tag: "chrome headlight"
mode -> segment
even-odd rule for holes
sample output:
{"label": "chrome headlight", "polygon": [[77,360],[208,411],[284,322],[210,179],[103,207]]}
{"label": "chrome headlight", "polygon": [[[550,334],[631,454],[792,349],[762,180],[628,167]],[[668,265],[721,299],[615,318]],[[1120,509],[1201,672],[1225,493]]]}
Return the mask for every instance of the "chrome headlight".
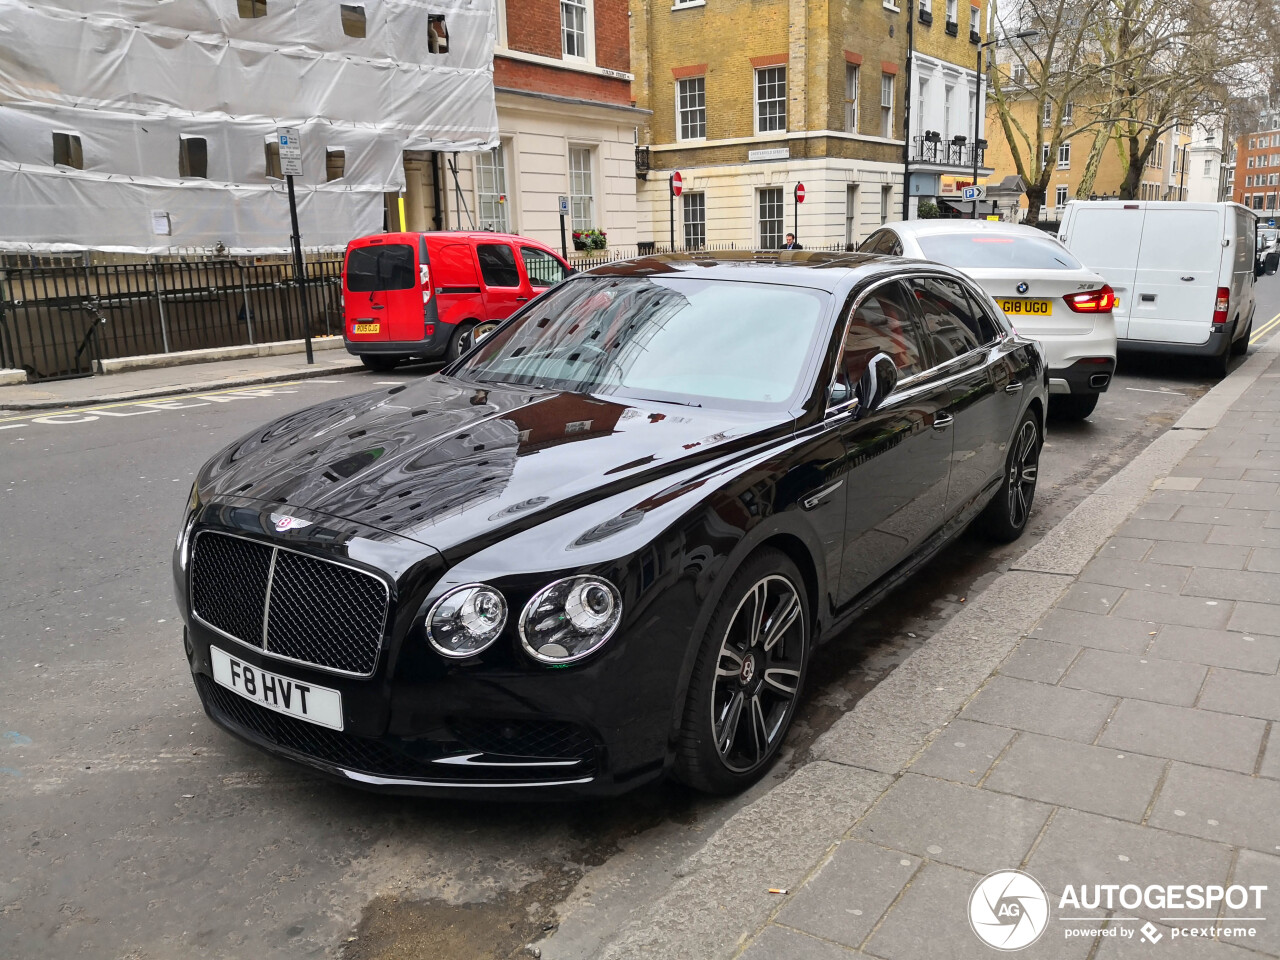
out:
{"label": "chrome headlight", "polygon": [[524,607],[519,626],[522,644],[530,656],[542,663],[561,664],[580,660],[595,651],[611,637],[621,621],[622,609],[621,595],[613,584],[602,578],[591,576],[573,576],[556,581],[535,594]]}
{"label": "chrome headlight", "polygon": [[483,651],[498,638],[507,621],[507,604],[502,594],[492,587],[482,584],[469,584],[452,589],[436,601],[426,617],[427,636],[432,646],[442,655],[452,658],[466,658]]}

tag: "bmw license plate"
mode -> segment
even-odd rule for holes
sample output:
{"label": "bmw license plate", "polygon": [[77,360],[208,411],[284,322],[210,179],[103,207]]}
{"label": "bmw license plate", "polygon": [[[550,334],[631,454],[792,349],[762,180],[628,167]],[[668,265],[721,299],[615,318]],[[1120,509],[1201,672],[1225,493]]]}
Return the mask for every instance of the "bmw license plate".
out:
{"label": "bmw license plate", "polygon": [[1002,310],[1009,316],[1052,316],[1052,301],[1048,300],[1001,298],[998,302]]}
{"label": "bmw license plate", "polygon": [[353,324],[353,333],[358,334],[377,334],[380,329],[379,323],[360,322]]}
{"label": "bmw license plate", "polygon": [[343,730],[343,717],[340,691],[301,682],[270,672],[241,661],[215,646],[211,646],[210,651],[215,682],[235,693],[268,709],[335,730]]}

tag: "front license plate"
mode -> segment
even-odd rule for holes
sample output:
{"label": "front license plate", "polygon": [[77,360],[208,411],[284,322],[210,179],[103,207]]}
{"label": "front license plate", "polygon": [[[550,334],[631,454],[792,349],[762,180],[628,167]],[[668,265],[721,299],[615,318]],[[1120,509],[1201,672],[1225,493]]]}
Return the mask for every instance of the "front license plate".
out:
{"label": "front license plate", "polygon": [[210,651],[215,681],[220,685],[266,708],[335,730],[343,730],[343,719],[340,691],[305,683],[266,671],[233,657],[219,648],[211,646]]}
{"label": "front license plate", "polygon": [[1007,298],[998,300],[1001,309],[1009,316],[1052,316],[1052,301],[1048,300],[1018,299]]}
{"label": "front license plate", "polygon": [[357,334],[378,334],[380,327],[379,323],[357,323],[353,325],[353,332]]}

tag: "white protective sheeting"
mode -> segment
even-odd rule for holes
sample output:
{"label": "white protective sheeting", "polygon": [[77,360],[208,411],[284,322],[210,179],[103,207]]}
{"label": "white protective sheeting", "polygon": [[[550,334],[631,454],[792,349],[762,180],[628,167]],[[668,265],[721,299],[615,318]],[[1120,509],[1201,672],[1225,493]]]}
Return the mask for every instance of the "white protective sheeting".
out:
{"label": "white protective sheeting", "polygon": [[[264,16],[241,18],[238,0],[51,0],[36,6],[14,0],[0,2],[0,248],[39,249],[68,244],[104,249],[190,247],[221,243],[237,249],[288,244],[288,219],[239,208],[264,203],[282,183],[270,177],[265,145],[282,125],[300,128],[304,174],[296,183],[301,205],[323,212],[325,234],[345,239],[381,228],[381,192],[403,189],[403,150],[465,151],[491,148],[498,140],[492,74],[495,17],[492,0],[369,0],[347,4],[328,0],[257,0]],[[180,141],[194,137],[207,141],[207,181],[179,178]],[[78,136],[84,168],[54,167],[54,134]],[[149,225],[152,209],[170,212],[173,236],[138,237],[136,224]],[[365,37],[350,37],[343,32],[343,7],[363,12]],[[341,150],[346,164],[341,178],[326,184],[326,150]],[[442,33],[440,17],[448,33],[448,52],[432,53],[429,35]],[[329,243],[304,224],[306,244]]]}

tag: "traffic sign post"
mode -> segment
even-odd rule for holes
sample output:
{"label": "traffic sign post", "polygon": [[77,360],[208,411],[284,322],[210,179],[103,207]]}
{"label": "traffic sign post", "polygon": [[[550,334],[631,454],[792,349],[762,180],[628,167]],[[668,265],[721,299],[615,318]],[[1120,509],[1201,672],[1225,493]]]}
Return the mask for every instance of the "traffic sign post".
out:
{"label": "traffic sign post", "polygon": [[560,228],[562,247],[562,257],[567,260],[566,219],[569,214],[569,197],[561,195],[558,199],[559,203],[559,208]]}
{"label": "traffic sign post", "polygon": [[674,198],[678,196],[682,193],[682,177],[679,171],[674,171],[669,178],[669,210],[670,232],[670,251],[675,252],[674,207]]}
{"label": "traffic sign post", "polygon": [[303,175],[300,137],[297,128],[277,128],[277,134],[281,171],[286,179],[292,231],[292,242],[294,258],[294,275],[303,327],[307,364],[314,364],[314,358],[305,285],[306,281],[305,266],[302,251],[294,183],[294,177]]}
{"label": "traffic sign post", "polygon": [[793,228],[793,236],[796,242],[799,243],[798,228],[798,205],[804,202],[805,194],[805,188],[803,183],[798,183],[794,189],[793,193],[794,201]]}

